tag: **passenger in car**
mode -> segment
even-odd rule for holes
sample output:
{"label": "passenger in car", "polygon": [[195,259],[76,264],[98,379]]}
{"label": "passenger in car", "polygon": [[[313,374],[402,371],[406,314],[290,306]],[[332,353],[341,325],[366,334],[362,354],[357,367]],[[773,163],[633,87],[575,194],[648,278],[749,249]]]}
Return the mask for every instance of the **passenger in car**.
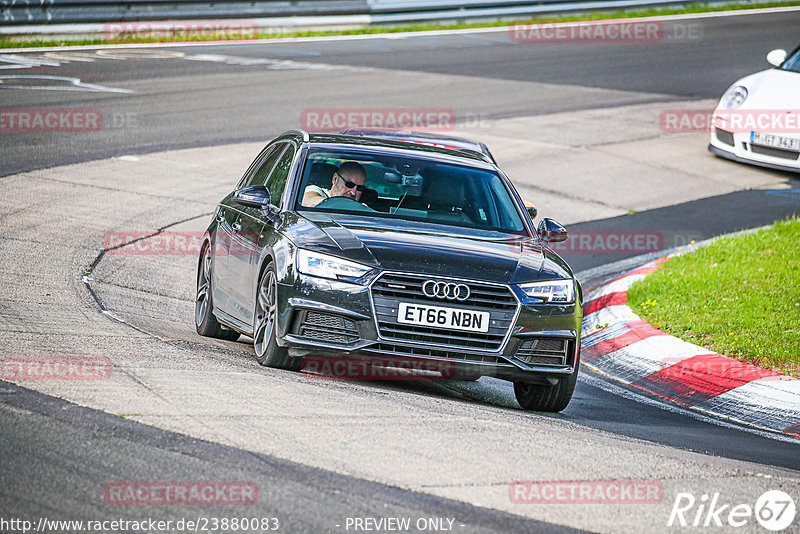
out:
{"label": "passenger in car", "polygon": [[301,204],[305,207],[314,207],[325,199],[333,197],[346,197],[356,201],[360,201],[361,195],[365,189],[366,173],[362,165],[356,162],[344,162],[333,173],[331,180],[331,187],[328,189],[315,185],[310,185],[305,188]]}

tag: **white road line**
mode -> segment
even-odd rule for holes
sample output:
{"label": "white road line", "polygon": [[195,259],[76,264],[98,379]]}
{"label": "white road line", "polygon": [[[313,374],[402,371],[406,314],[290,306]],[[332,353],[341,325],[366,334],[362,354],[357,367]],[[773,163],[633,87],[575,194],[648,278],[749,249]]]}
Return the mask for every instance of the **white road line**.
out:
{"label": "white road line", "polygon": [[[279,59],[216,54],[188,54],[176,51],[120,50],[111,50],[101,49],[93,53],[81,52],[48,52],[42,55],[6,55],[0,54],[0,69],[18,69],[45,66],[58,67],[73,61],[89,63],[104,59],[120,61],[134,59],[179,59],[188,61],[218,63],[228,65],[238,65],[245,66],[262,65],[269,70],[324,70],[373,71],[372,67],[361,67],[323,63],[315,63],[285,59]],[[80,83],[80,87],[88,87],[92,84]],[[11,62],[9,65],[2,65],[3,61]],[[34,87],[38,89],[47,89],[44,87]]]}
{"label": "white road line", "polygon": [[7,63],[5,64],[0,64],[0,69],[13,69],[28,68],[44,66],[59,66],[60,64],[56,61],[39,59],[39,58],[21,56],[5,54],[0,54],[0,63]]}
{"label": "white road line", "polygon": [[[136,91],[125,89],[115,88],[83,82],[79,78],[47,75],[7,75],[5,76],[0,76],[0,89],[16,89],[62,91],[83,91],[98,92],[121,93],[133,93]],[[7,83],[6,80],[45,80],[63,82],[68,82],[69,85],[30,85],[26,84],[14,85]]]}

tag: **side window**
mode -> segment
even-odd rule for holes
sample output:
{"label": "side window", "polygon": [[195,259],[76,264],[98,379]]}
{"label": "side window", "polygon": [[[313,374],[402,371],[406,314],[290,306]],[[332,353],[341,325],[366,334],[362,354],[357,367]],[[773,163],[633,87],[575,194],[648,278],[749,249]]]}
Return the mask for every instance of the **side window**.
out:
{"label": "side window", "polygon": [[291,145],[289,146],[274,168],[269,176],[265,185],[269,191],[271,199],[271,204],[278,206],[283,195],[295,153],[295,147]]}
{"label": "side window", "polygon": [[506,230],[514,232],[523,231],[524,226],[509,195],[499,177],[493,176],[488,184],[490,191],[490,197],[494,202],[496,206],[498,218],[494,223],[494,226],[500,227]]}
{"label": "side window", "polygon": [[243,187],[255,185],[264,185],[267,175],[272,169],[275,163],[285,147],[287,143],[279,143],[274,146],[271,151],[267,152],[262,156],[260,164],[254,170],[251,175],[247,177],[242,186]]}

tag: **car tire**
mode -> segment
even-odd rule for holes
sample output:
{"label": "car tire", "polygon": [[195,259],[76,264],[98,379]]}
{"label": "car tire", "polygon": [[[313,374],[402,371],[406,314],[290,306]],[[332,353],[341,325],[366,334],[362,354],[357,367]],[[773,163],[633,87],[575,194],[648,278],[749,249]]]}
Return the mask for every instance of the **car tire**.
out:
{"label": "car tire", "polygon": [[218,321],[213,313],[212,269],[213,265],[212,250],[213,244],[206,242],[200,255],[197,277],[197,289],[195,303],[195,324],[197,333],[203,336],[231,341],[235,341],[240,337],[240,333],[223,327]]}
{"label": "car tire", "polygon": [[263,271],[259,283],[256,298],[256,306],[254,318],[254,329],[253,342],[257,360],[259,364],[268,367],[296,371],[300,369],[301,359],[290,357],[286,348],[278,345],[276,339],[277,291],[277,278],[274,263],[270,262]]}
{"label": "car tire", "polygon": [[517,401],[524,410],[530,411],[553,412],[559,412],[565,409],[571,400],[577,380],[579,363],[573,372],[569,377],[559,380],[557,384],[551,385],[532,384],[520,381],[514,381],[514,390]]}

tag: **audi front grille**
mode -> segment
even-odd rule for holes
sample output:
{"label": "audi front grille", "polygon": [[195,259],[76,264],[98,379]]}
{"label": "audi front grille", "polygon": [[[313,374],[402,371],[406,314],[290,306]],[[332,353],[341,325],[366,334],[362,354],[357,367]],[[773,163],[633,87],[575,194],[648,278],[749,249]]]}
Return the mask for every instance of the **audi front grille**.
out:
{"label": "audi front grille", "polygon": [[[383,273],[372,283],[371,290],[378,331],[382,339],[422,344],[434,344],[446,347],[490,351],[500,351],[517,315],[519,304],[515,296],[507,286],[482,282],[468,281],[423,275],[394,273]],[[488,312],[492,315],[487,333],[463,331],[398,323],[398,307],[401,302],[405,303],[456,308],[461,310]],[[466,285],[469,289],[469,296],[464,300],[448,298],[443,294],[438,298],[424,295],[423,285],[430,280],[447,284]],[[426,288],[431,295],[431,284]]]}

